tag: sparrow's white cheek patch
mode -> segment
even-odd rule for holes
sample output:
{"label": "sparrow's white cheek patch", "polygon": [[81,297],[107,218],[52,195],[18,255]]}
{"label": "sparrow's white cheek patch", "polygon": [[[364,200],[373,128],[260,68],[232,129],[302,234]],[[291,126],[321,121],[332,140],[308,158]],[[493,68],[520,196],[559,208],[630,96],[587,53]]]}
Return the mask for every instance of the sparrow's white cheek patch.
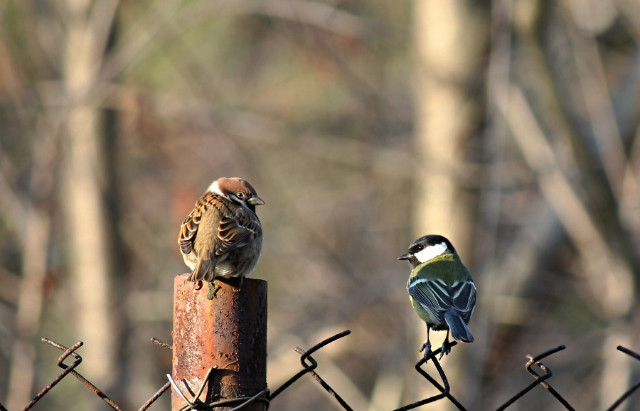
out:
{"label": "sparrow's white cheek patch", "polygon": [[424,263],[444,253],[447,249],[447,245],[443,242],[438,244],[432,245],[425,248],[418,253],[414,254],[420,263]]}
{"label": "sparrow's white cheek patch", "polygon": [[209,186],[208,191],[215,193],[221,196],[226,197],[222,192],[219,187],[218,180],[216,180]]}

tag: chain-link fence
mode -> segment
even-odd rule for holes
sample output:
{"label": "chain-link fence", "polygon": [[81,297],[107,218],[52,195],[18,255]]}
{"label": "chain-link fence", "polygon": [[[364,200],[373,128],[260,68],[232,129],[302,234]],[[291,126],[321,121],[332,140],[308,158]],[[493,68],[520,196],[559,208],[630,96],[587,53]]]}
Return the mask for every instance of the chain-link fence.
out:
{"label": "chain-link fence", "polygon": [[[354,410],[343,397],[326,381],[317,372],[318,362],[314,359],[313,354],[329,344],[350,334],[348,329],[326,339],[306,350],[299,348],[294,349],[299,353],[302,369],[277,388],[272,391],[267,388],[251,397],[204,403],[198,399],[209,379],[207,374],[205,382],[196,393],[182,391],[171,377],[167,375],[168,381],[140,407],[139,411],[145,411],[172,386],[176,393],[185,401],[181,411],[194,410],[205,410],[220,407],[228,407],[233,410],[241,410],[256,401],[265,403],[267,408],[272,400],[284,391],[291,388],[296,381],[308,374],[332,396],[342,409],[349,411]],[[76,352],[84,343],[78,342],[69,348],[50,339],[42,338],[44,343],[63,351],[56,364],[63,370],[24,407],[25,411],[33,408],[35,404],[49,393],[61,380],[71,375],[116,411],[123,411],[123,409],[77,370],[83,358]],[[406,411],[437,401],[448,402],[461,411],[469,409],[458,401],[450,392],[450,385],[446,375],[438,360],[441,348],[430,352],[415,364],[416,371],[440,393],[393,410],[394,411]],[[567,410],[575,409],[568,400],[552,387],[549,381],[553,374],[550,368],[541,362],[542,360],[563,351],[565,346],[561,345],[535,356],[527,355],[526,370],[534,380],[501,404],[495,411],[506,410],[536,387],[541,386]],[[607,411],[615,410],[640,387],[640,379],[634,383],[617,399],[608,407]],[[640,361],[640,354],[618,345],[618,350]],[[426,371],[426,366],[430,360],[437,371],[437,379]],[[171,350],[169,344],[153,338],[153,342]],[[9,411],[3,406],[0,402],[0,411]],[[73,359],[70,364],[64,362],[68,359]],[[212,373],[213,367],[208,373]]]}

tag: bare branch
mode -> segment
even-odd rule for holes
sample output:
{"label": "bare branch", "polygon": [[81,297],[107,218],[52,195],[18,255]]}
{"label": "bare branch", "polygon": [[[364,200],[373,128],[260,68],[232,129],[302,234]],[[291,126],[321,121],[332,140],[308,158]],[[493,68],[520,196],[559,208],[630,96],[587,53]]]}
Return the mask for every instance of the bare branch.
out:
{"label": "bare branch", "polygon": [[[558,215],[585,263],[586,272],[585,276],[593,297],[606,317],[621,315],[629,310],[633,301],[633,284],[631,274],[627,265],[615,257],[595,225],[586,208],[570,184],[568,179],[559,166],[554,151],[548,143],[521,90],[515,85],[499,94],[497,101],[500,112],[507,120],[513,136],[529,166],[536,172],[541,192]],[[610,274],[603,276],[603,271]]]}

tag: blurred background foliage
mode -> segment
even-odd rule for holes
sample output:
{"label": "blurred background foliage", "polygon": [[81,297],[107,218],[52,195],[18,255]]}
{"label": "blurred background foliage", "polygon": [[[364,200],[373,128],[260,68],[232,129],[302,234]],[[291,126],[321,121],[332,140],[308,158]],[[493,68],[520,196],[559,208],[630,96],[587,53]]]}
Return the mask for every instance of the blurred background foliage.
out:
{"label": "blurred background foliage", "polygon": [[[408,304],[405,286],[410,268],[396,259],[414,238],[435,231],[451,238],[475,277],[480,297],[471,327],[476,343],[457,347],[444,363],[455,396],[474,409],[494,409],[531,380],[522,368],[525,353],[536,354],[561,343],[569,348],[546,362],[554,371],[554,386],[578,409],[605,408],[638,378],[638,366],[614,348],[620,344],[637,351],[640,218],[640,5],[635,0],[419,0],[413,1],[185,0],[119,2],[115,0],[6,0],[0,4],[0,377],[0,403],[18,410],[58,372],[54,362],[59,353],[38,341],[43,335],[68,346],[83,340],[81,372],[126,408],[138,407],[164,383],[171,355],[148,341],[152,336],[171,342],[172,278],[186,271],[176,245],[179,225],[209,183],[220,176],[244,176],[268,203],[258,210],[266,232],[263,256],[254,276],[269,281],[269,385],[274,388],[300,368],[293,347],[307,347],[346,327],[354,334],[319,353],[320,372],[355,409],[388,410],[419,399],[429,392],[413,368],[426,330]],[[105,409],[105,405],[69,378],[35,408]],[[335,409],[336,405],[310,381],[299,382],[271,405],[278,409]],[[544,393],[520,400],[518,409],[547,409],[558,404]],[[640,407],[638,395],[624,405],[630,410]],[[154,409],[168,409],[168,398]],[[442,402],[426,409],[447,408]]]}

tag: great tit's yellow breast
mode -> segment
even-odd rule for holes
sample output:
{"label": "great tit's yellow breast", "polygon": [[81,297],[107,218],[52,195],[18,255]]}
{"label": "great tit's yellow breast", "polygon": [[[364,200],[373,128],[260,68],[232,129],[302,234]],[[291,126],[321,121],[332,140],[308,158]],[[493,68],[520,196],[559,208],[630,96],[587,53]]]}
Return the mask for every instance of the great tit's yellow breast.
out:
{"label": "great tit's yellow breast", "polygon": [[414,298],[410,296],[410,300],[413,307],[421,319],[422,319],[427,322],[431,321],[429,314],[427,312]]}
{"label": "great tit's yellow breast", "polygon": [[431,279],[440,279],[450,283],[457,281],[462,281],[470,279],[471,277],[469,272],[457,256],[453,254],[448,254],[439,256],[416,267],[412,272],[411,277],[416,277]]}
{"label": "great tit's yellow breast", "polygon": [[446,325],[443,323],[436,323],[434,320],[422,306],[410,296],[411,303],[419,317],[431,327],[435,330],[441,330],[446,329]]}

